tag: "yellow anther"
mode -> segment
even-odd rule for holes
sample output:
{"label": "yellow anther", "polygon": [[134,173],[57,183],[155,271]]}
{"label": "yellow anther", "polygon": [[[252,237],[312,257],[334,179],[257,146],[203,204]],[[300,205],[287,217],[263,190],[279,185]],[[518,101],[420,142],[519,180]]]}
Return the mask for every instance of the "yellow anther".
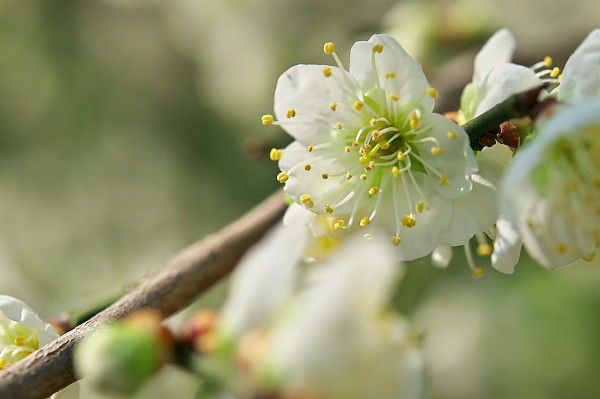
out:
{"label": "yellow anther", "polygon": [[352,144],[352,146],[357,147],[361,144],[357,141],[353,141]]}
{"label": "yellow anther", "polygon": [[324,47],[324,53],[327,54],[331,54],[335,51],[335,47],[333,42],[327,42],[326,44],[325,42],[323,49]]}
{"label": "yellow anther", "polygon": [[419,200],[415,206],[415,208],[418,213],[422,213],[424,209],[425,204],[423,200]]}
{"label": "yellow anther", "polygon": [[334,101],[332,101],[329,105],[329,109],[332,111],[336,111],[337,107],[338,104]]}
{"label": "yellow anther", "polygon": [[477,251],[476,249],[478,255],[483,257],[485,256],[489,256],[492,254],[493,250],[493,246],[489,244],[481,244],[477,247]]}
{"label": "yellow anther", "polygon": [[430,150],[430,152],[434,155],[442,155],[444,152],[442,148],[440,147],[432,147]]}
{"label": "yellow anther", "polygon": [[294,109],[289,109],[286,113],[287,118],[292,118],[296,116],[296,110]]}
{"label": "yellow anther", "polygon": [[440,95],[439,94],[434,88],[430,87],[426,89],[427,94],[432,98],[436,98]]}
{"label": "yellow anther", "polygon": [[402,218],[401,223],[403,226],[411,228],[415,226],[416,224],[416,220],[413,216],[409,215],[406,215]]}
{"label": "yellow anther", "polygon": [[262,124],[266,126],[271,125],[274,123],[274,119],[273,115],[267,114],[261,117]]}
{"label": "yellow anther", "polygon": [[368,165],[371,169],[375,167],[376,165],[374,161],[370,161]]}
{"label": "yellow anther", "polygon": [[401,243],[402,239],[401,237],[396,236],[392,236],[390,240],[390,242],[395,246],[397,246]]}
{"label": "yellow anther", "polygon": [[272,148],[269,155],[271,160],[274,161],[278,161],[281,157],[282,153],[282,149]]}
{"label": "yellow anther", "polygon": [[551,67],[553,63],[553,61],[552,57],[548,56],[547,55],[544,59],[544,66],[547,68]]}
{"label": "yellow anther", "polygon": [[334,209],[329,205],[325,205],[325,211],[330,214],[334,212]]}
{"label": "yellow anther", "polygon": [[361,226],[359,227],[364,227],[370,223],[371,221],[369,217],[365,217],[361,219],[359,225]]}
{"label": "yellow anther", "polygon": [[446,185],[448,182],[449,177],[447,175],[443,175],[441,176],[439,181],[440,185]]}
{"label": "yellow anther", "polygon": [[364,157],[359,158],[359,162],[364,165],[365,164],[369,161],[368,160],[367,158],[363,156]]}
{"label": "yellow anther", "polygon": [[383,51],[384,47],[384,45],[382,44],[377,44],[373,46],[372,51],[375,53],[381,53]]}
{"label": "yellow anther", "polygon": [[385,74],[385,78],[394,78],[396,76],[395,72],[388,72]]}
{"label": "yellow anther", "polygon": [[371,187],[369,190],[369,195],[375,195],[379,193],[380,192],[380,188],[378,187]]}
{"label": "yellow anther", "polygon": [[399,100],[399,99],[398,95],[397,95],[393,93],[388,96],[388,97],[391,101],[395,101]]}
{"label": "yellow anther", "polygon": [[596,253],[592,252],[589,253],[589,254],[581,258],[585,261],[588,262],[593,262],[596,258]]}
{"label": "yellow anther", "polygon": [[329,175],[327,173],[323,173],[325,174],[322,174],[322,178],[325,180],[329,178]]}
{"label": "yellow anther", "polygon": [[337,123],[336,124],[336,128],[340,130],[343,129],[343,124],[339,122]]}
{"label": "yellow anther", "polygon": [[311,164],[307,164],[304,166],[304,170],[309,171],[313,168],[312,167]]}
{"label": "yellow anther", "polygon": [[550,74],[550,77],[554,78],[558,76],[560,73],[560,68],[556,67],[554,68],[553,68]]}
{"label": "yellow anther", "polygon": [[447,133],[447,137],[453,140],[459,139],[458,138],[458,136],[456,132],[452,131],[448,131]]}
{"label": "yellow anther", "polygon": [[322,68],[322,71],[325,77],[331,77],[332,75],[332,71],[331,67],[326,66]]}
{"label": "yellow anther", "polygon": [[364,107],[364,103],[359,101],[357,101],[353,103],[353,106],[355,109],[360,111]]}
{"label": "yellow anther", "polygon": [[307,148],[308,152],[312,152],[314,150],[314,146],[313,145],[309,145]]}
{"label": "yellow anther", "polygon": [[390,146],[390,144],[389,143],[386,143],[382,144],[380,148],[384,150],[388,149]]}
{"label": "yellow anther", "polygon": [[372,138],[376,140],[377,139],[379,138],[381,134],[380,131],[377,130],[372,132]]}
{"label": "yellow anther", "polygon": [[349,146],[347,146],[344,148],[345,152],[349,153],[351,151],[351,147]]}
{"label": "yellow anther", "polygon": [[378,122],[375,118],[371,118],[370,123],[371,126],[376,126]]}
{"label": "yellow anther", "polygon": [[18,336],[20,337],[15,338],[14,343],[18,346],[23,346],[25,342],[26,338],[22,336]]}
{"label": "yellow anther", "polygon": [[314,206],[314,202],[312,198],[309,194],[304,194],[299,197],[300,202],[307,208],[311,208]]}
{"label": "yellow anther", "polygon": [[336,230],[338,230],[342,228],[345,224],[345,223],[342,219],[338,220],[333,224],[333,228]]}
{"label": "yellow anther", "polygon": [[394,177],[401,177],[402,173],[398,167],[397,166],[393,166],[395,167],[392,167],[391,172]]}
{"label": "yellow anther", "polygon": [[560,81],[561,81],[563,77],[563,74],[561,74],[556,78]]}
{"label": "yellow anther", "polygon": [[282,172],[277,175],[277,181],[281,183],[284,183],[289,180],[289,175],[288,175],[284,172]]}
{"label": "yellow anther", "polygon": [[400,152],[397,155],[397,159],[400,161],[405,161],[406,159],[406,157],[404,153]]}
{"label": "yellow anther", "polygon": [[4,365],[5,365],[7,361],[4,359],[0,359],[0,370],[3,370],[4,369]]}
{"label": "yellow anther", "polygon": [[345,176],[345,178],[349,180],[350,179],[354,176],[349,172],[347,172]]}
{"label": "yellow anther", "polygon": [[419,115],[415,114],[412,114],[410,120],[410,126],[412,130],[416,130],[420,125],[420,119]]}
{"label": "yellow anther", "polygon": [[367,175],[365,174],[361,174],[360,177],[361,180],[366,181],[367,179]]}
{"label": "yellow anther", "polygon": [[484,273],[484,269],[480,267],[473,269],[472,275],[474,278],[478,278],[482,277]]}
{"label": "yellow anther", "polygon": [[555,245],[555,250],[560,254],[566,254],[567,252],[567,245],[561,242]]}

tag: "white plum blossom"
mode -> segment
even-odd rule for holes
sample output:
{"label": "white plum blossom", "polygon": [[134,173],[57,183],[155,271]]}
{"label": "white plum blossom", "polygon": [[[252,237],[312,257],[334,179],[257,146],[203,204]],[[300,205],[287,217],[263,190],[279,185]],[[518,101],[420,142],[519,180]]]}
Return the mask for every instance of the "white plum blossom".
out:
{"label": "white plum blossom", "polygon": [[546,56],[543,62],[535,64],[531,68],[516,64],[511,62],[516,45],[515,38],[509,30],[505,28],[496,32],[486,43],[475,57],[473,79],[471,83],[466,86],[461,97],[461,107],[458,117],[459,123],[463,124],[493,107],[510,96],[539,86],[546,82],[557,82],[558,68],[549,69],[552,65],[552,59]]}
{"label": "white plum blossom", "polygon": [[430,254],[439,244],[462,245],[475,234],[490,227],[494,221],[482,220],[472,213],[467,213],[459,222],[453,213],[456,201],[462,201],[468,208],[494,208],[475,199],[473,177],[478,167],[466,133],[452,121],[432,112],[436,91],[430,87],[420,65],[390,36],[374,35],[367,41],[358,41],[351,49],[349,72],[345,70],[331,43],[325,43],[325,53],[333,55],[339,67],[316,65],[298,65],[291,68],[279,78],[275,92],[275,118],[270,115],[263,116],[263,124],[278,124],[296,140],[283,150],[272,149],[271,158],[278,161],[281,172],[277,177],[290,197],[314,213],[332,216],[332,227],[340,231],[359,229],[369,238],[376,227],[388,233],[387,238],[396,248],[395,257],[400,260],[410,260]]}
{"label": "white plum blossom", "polygon": [[502,188],[502,216],[497,225],[497,237],[492,261],[495,267],[502,272],[513,273],[522,241],[531,257],[544,266],[551,269],[564,266],[580,258],[590,261],[595,258],[595,251],[600,241],[600,99],[596,98],[558,106],[554,115],[540,119],[537,128],[538,136],[519,151],[505,177]]}
{"label": "white plum blossom", "polygon": [[355,238],[349,240],[326,260],[309,271],[306,288],[294,301],[289,313],[273,326],[270,332],[270,347],[266,363],[281,380],[283,391],[292,397],[317,397],[325,399],[365,399],[369,398],[388,399],[420,398],[423,392],[424,378],[424,360],[419,336],[407,320],[389,309],[390,296],[402,270],[390,257],[391,247],[374,241],[364,244]]}
{"label": "white plum blossom", "polygon": [[59,335],[53,327],[45,323],[26,305],[21,301],[15,298],[8,296],[0,295],[0,369],[7,368],[58,337]]}

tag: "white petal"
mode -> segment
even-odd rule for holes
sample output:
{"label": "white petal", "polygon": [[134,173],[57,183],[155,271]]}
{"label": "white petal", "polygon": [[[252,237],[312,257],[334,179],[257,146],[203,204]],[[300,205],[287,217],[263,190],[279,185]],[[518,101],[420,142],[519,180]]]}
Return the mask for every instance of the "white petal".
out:
{"label": "white petal", "polygon": [[55,329],[41,320],[39,316],[32,311],[28,306],[18,299],[8,296],[0,295],[0,312],[12,320],[23,324],[33,329],[38,330],[41,334],[39,339],[40,347],[41,347],[54,340],[59,336]]}
{"label": "white petal", "polygon": [[506,169],[512,158],[512,151],[505,145],[498,144],[480,151],[477,157],[479,162],[480,170],[477,174],[472,176],[473,188],[469,195],[452,200],[452,216],[449,224],[449,228],[440,235],[440,243],[452,246],[463,245],[478,232],[484,232],[495,224],[499,211],[499,200],[498,188]]}
{"label": "white petal", "polygon": [[[332,101],[342,104],[352,104],[355,100],[344,88],[340,83],[344,80],[342,73],[337,67],[330,67],[333,75],[325,78],[323,71],[324,65],[297,65],[290,68],[279,77],[275,91],[274,108],[277,119],[282,122],[282,127],[293,137],[306,145],[314,145],[329,141],[335,131],[336,122],[340,122],[350,127],[359,120],[350,107],[337,107],[336,112],[329,109]],[[291,109],[296,110],[296,117],[288,118],[286,114]],[[346,77],[352,81],[352,77],[345,73]],[[314,117],[324,118],[328,123]]]}
{"label": "white petal", "polygon": [[494,250],[491,256],[492,267],[503,273],[512,274],[519,260],[522,246],[522,240],[515,224],[508,219],[503,217],[498,219],[496,226],[496,237],[494,243]]}
{"label": "white petal", "polygon": [[488,110],[497,104],[505,100],[511,95],[515,94],[540,86],[542,82],[531,69],[520,65],[509,63],[505,63],[492,68],[481,85],[480,94],[481,101],[477,109],[476,116]]}
{"label": "white petal", "polygon": [[[351,50],[350,63],[350,72],[359,82],[365,92],[376,87],[376,77],[387,92],[397,94],[401,104],[406,101],[411,102],[413,106],[420,104],[423,112],[430,112],[433,108],[433,99],[425,93],[429,84],[420,64],[409,55],[395,39],[386,35],[374,35],[367,41],[359,41],[354,44]],[[383,44],[384,48],[382,52],[375,54],[377,73],[377,77],[373,71],[372,62],[373,46],[377,44]],[[386,79],[385,74],[393,71],[395,77]]]}
{"label": "white petal", "polygon": [[486,43],[475,57],[474,67],[473,82],[479,86],[483,85],[483,82],[494,66],[501,64],[510,62],[516,47],[516,42],[514,37],[508,29],[504,28],[496,32]]}
{"label": "white petal", "polygon": [[[244,256],[234,273],[229,297],[223,308],[222,315],[223,324],[227,334],[234,338],[253,328],[264,325],[288,298],[291,293],[296,272],[296,266],[300,262],[307,235],[306,225],[308,213],[297,213],[291,209],[297,216],[292,219],[287,218],[288,224],[278,226]],[[269,288],[265,289],[267,283]]]}
{"label": "white petal", "polygon": [[[437,143],[429,141],[417,145],[419,156],[443,175],[448,176],[449,184],[439,184],[440,178],[434,171],[428,170],[428,175],[437,191],[445,198],[455,198],[463,196],[470,192],[472,186],[470,175],[478,170],[477,162],[469,143],[469,138],[462,128],[446,118],[437,114],[427,114],[422,117],[421,125],[423,130],[430,126],[434,126],[421,135],[417,136],[417,139],[432,137],[436,139]],[[443,154],[432,155],[431,149],[438,146],[443,150]],[[457,136],[456,140],[448,137],[448,131],[453,131]]]}
{"label": "white petal", "polygon": [[438,247],[433,251],[432,256],[432,261],[435,267],[446,268],[449,264],[452,258],[452,251],[451,247],[443,245],[438,245]]}
{"label": "white petal", "polygon": [[596,29],[590,33],[570,57],[565,65],[559,91],[560,98],[567,100],[573,100],[586,98],[600,95],[600,29]]}
{"label": "white petal", "polygon": [[[311,196],[314,202],[314,206],[310,210],[317,213],[326,213],[325,205],[333,206],[345,198],[349,193],[353,191],[358,181],[358,175],[349,180],[345,176],[348,171],[348,167],[340,163],[337,156],[329,156],[320,151],[309,152],[306,147],[296,141],[284,149],[278,166],[289,175],[289,180],[285,182],[284,191],[298,203],[300,196],[307,194]],[[336,213],[346,213],[352,209],[352,202],[347,202],[335,208]],[[306,164],[310,164],[310,170],[304,170]],[[339,150],[343,155],[343,149]],[[323,175],[329,176],[323,179]],[[353,160],[349,158],[349,163]]]}

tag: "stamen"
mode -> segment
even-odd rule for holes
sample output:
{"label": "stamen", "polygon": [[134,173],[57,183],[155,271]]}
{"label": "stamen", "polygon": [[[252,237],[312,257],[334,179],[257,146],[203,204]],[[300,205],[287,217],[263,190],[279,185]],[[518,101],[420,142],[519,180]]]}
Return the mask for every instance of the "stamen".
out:
{"label": "stamen", "polygon": [[432,147],[430,150],[433,155],[442,155],[444,152],[442,148],[440,147]]}
{"label": "stamen", "polygon": [[329,205],[325,205],[325,211],[330,214],[334,212],[334,209]]}
{"label": "stamen", "polygon": [[336,230],[338,230],[342,228],[345,224],[345,222],[344,221],[340,219],[333,224],[333,228]]}
{"label": "stamen", "polygon": [[283,183],[284,183],[289,180],[289,175],[288,175],[284,172],[282,172],[278,174],[276,178],[278,182]]}
{"label": "stamen", "polygon": [[456,132],[452,131],[448,131],[447,134],[448,138],[453,139],[451,140],[456,140],[458,138],[458,134],[457,136]]}
{"label": "stamen", "polygon": [[314,202],[312,198],[309,194],[304,194],[299,197],[300,202],[305,206],[305,207],[310,208],[314,207]]}
{"label": "stamen", "polygon": [[331,67],[327,66],[326,66],[322,68],[322,71],[325,77],[331,77],[332,75],[332,71]]}
{"label": "stamen", "polygon": [[363,217],[360,221],[359,225],[361,226],[359,227],[364,227],[368,225],[371,221],[369,217]]}
{"label": "stamen", "polygon": [[377,88],[381,88],[381,85],[379,80],[379,76],[376,63],[375,54],[377,53],[381,53],[383,50],[383,44],[375,44],[372,49],[371,60],[372,68],[375,80],[376,86]]}
{"label": "stamen", "polygon": [[402,217],[401,223],[403,226],[411,228],[415,226],[416,224],[416,219],[411,215],[406,214],[403,218]]}
{"label": "stamen", "polygon": [[306,171],[310,171],[312,169],[312,165],[311,164],[307,164],[304,166],[304,170]]}
{"label": "stamen", "polygon": [[395,246],[397,246],[401,244],[402,238],[398,236],[392,236],[390,240],[391,243]]}
{"label": "stamen", "polygon": [[558,67],[554,67],[556,68],[553,68],[550,74],[550,77],[555,78],[560,74],[560,69]]}
{"label": "stamen", "polygon": [[440,95],[439,94],[434,88],[430,87],[426,89],[427,95],[428,93],[431,98],[436,98]]}
{"label": "stamen", "polygon": [[396,76],[395,72],[389,72],[385,73],[385,78],[390,79],[390,78],[394,78]]}
{"label": "stamen", "polygon": [[274,123],[274,119],[273,115],[267,114],[261,117],[262,124],[266,126],[271,125]]}
{"label": "stamen", "polygon": [[393,166],[391,170],[392,175],[397,178],[401,177],[402,173],[398,167],[397,166]]}
{"label": "stamen", "polygon": [[289,109],[286,113],[287,118],[292,118],[296,116],[296,110],[294,109]]}
{"label": "stamen", "polygon": [[478,255],[483,257],[492,255],[493,250],[493,246],[489,244],[479,244],[476,250]]}
{"label": "stamen", "polygon": [[364,103],[359,101],[355,101],[353,104],[353,107],[358,111],[362,110],[365,104]]}
{"label": "stamen", "polygon": [[334,43],[332,42],[326,42],[323,47],[325,55],[326,54],[330,54],[334,53],[335,49]]}
{"label": "stamen", "polygon": [[415,208],[418,213],[422,213],[424,209],[425,204],[423,200],[419,200],[416,205]]}
{"label": "stamen", "polygon": [[344,127],[342,123],[338,122],[337,124],[336,122],[336,128],[340,130],[344,128],[342,127]]}
{"label": "stamen", "polygon": [[269,155],[271,160],[273,161],[277,161],[280,160],[282,153],[282,149],[272,148]]}
{"label": "stamen", "polygon": [[484,272],[482,268],[475,265],[469,243],[468,241],[464,246],[465,256],[469,267],[472,271],[472,275],[474,278],[478,278],[482,276]]}
{"label": "stamen", "polygon": [[329,174],[325,173],[323,175],[322,173],[322,178],[325,180],[329,178]]}
{"label": "stamen", "polygon": [[371,187],[369,190],[369,195],[375,195],[379,193],[380,189],[379,187]]}
{"label": "stamen", "polygon": [[353,177],[352,173],[348,172],[347,172],[345,176],[345,178],[349,180],[350,179]]}
{"label": "stamen", "polygon": [[399,99],[399,98],[396,94],[392,93],[393,94],[389,94],[388,98],[392,101],[398,101]]}
{"label": "stamen", "polygon": [[442,185],[446,185],[448,182],[449,177],[446,175],[442,175],[439,180],[439,184]]}
{"label": "stamen", "polygon": [[329,109],[332,111],[336,111],[337,107],[338,104],[334,101],[332,101],[329,106]]}
{"label": "stamen", "polygon": [[315,147],[313,145],[309,145],[307,148],[308,152],[312,152],[313,151]]}

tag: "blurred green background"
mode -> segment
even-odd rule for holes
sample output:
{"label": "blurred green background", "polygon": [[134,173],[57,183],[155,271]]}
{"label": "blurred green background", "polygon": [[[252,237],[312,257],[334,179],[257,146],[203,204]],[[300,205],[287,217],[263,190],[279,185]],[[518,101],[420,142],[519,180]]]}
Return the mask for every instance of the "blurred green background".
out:
{"label": "blurred green background", "polygon": [[[439,111],[455,110],[461,87],[471,79],[473,57],[480,45],[499,27],[508,26],[518,38],[517,61],[529,65],[551,54],[560,65],[600,19],[600,10],[594,0],[568,2],[455,0],[422,1],[296,0],[109,0],[89,2],[66,0],[0,0],[0,292],[25,300],[44,317],[83,306],[116,293],[163,266],[179,249],[233,220],[280,186],[274,179],[277,169],[266,157],[269,147],[286,145],[290,140],[280,129],[260,126],[260,114],[271,112],[276,78],[287,68],[298,63],[331,63],[321,52],[323,42],[332,40],[344,60],[352,43],[383,31],[393,34],[422,62],[434,87],[442,93]],[[598,358],[600,354],[600,272],[597,265],[581,265],[551,273],[525,261],[511,277],[488,270],[483,279],[473,280],[459,253],[449,270],[433,269],[428,259],[413,264],[407,278],[402,306],[427,334],[427,352],[431,360],[429,397],[437,399],[504,398],[598,398],[600,390]],[[198,382],[184,374],[168,369],[138,397],[190,397]],[[83,398],[98,398],[84,387]]]}

